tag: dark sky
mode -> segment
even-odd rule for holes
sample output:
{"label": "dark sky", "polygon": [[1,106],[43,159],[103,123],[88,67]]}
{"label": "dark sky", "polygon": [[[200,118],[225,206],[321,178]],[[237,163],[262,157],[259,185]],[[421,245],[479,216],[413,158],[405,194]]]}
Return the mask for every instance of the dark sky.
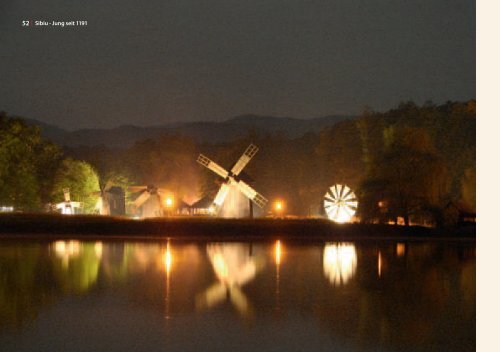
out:
{"label": "dark sky", "polygon": [[[152,125],[176,121],[221,120],[247,113],[305,118],[334,114],[358,114],[366,105],[382,112],[410,98],[419,104],[430,99],[437,103],[475,98],[475,1],[465,0],[220,0],[0,0],[0,110],[37,119],[71,129],[82,127],[111,127],[125,124]],[[57,21],[87,20],[88,27],[21,27],[22,19]]]}

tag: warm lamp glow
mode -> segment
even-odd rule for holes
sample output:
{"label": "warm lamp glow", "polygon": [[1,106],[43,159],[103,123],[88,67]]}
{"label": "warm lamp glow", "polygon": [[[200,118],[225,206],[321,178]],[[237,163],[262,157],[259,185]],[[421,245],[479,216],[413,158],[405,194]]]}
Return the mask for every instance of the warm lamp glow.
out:
{"label": "warm lamp glow", "polygon": [[275,204],[275,210],[279,212],[283,210],[283,205],[282,201],[276,201]]}
{"label": "warm lamp glow", "polygon": [[172,196],[167,196],[165,200],[165,204],[167,208],[169,208],[173,207],[174,203],[174,200]]}

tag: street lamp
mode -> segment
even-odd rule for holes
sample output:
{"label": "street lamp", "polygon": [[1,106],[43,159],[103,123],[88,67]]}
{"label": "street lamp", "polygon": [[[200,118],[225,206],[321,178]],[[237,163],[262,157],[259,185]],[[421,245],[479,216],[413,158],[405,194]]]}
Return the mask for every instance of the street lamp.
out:
{"label": "street lamp", "polygon": [[174,197],[170,195],[165,198],[165,204],[167,211],[167,215],[172,215],[172,210],[174,206]]}
{"label": "street lamp", "polygon": [[282,215],[282,214],[284,210],[284,202],[281,200],[276,200],[274,203],[274,210],[277,217]]}

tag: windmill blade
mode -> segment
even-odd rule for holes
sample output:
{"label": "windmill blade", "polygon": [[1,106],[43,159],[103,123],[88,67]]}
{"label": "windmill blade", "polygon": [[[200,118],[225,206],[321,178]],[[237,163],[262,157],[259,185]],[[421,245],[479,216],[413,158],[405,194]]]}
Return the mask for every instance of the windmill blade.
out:
{"label": "windmill blade", "polygon": [[149,192],[145,191],[133,202],[134,206],[138,208],[139,207],[146,201],[148,200],[151,195]]}
{"label": "windmill blade", "polygon": [[257,146],[250,144],[237,162],[233,167],[230,172],[234,175],[238,175],[251,159],[257,152],[259,150]]}
{"label": "windmill blade", "polygon": [[256,191],[249,185],[243,181],[241,179],[237,184],[238,187],[241,191],[243,193],[251,200],[262,209],[265,206],[268,201],[267,199]]}
{"label": "windmill blade", "polygon": [[229,191],[229,186],[227,183],[223,183],[220,188],[214,200],[214,203],[218,206],[220,207],[223,203]]}
{"label": "windmill blade", "polygon": [[196,304],[197,308],[202,309],[206,307],[210,308],[216,305],[225,300],[227,293],[227,289],[225,285],[219,282],[214,284],[205,291],[202,295],[198,296],[196,300]]}
{"label": "windmill blade", "polygon": [[234,286],[230,288],[230,299],[233,305],[238,311],[239,313],[243,315],[247,315],[249,311],[249,304],[248,300],[241,290],[236,286]]}
{"label": "windmill blade", "polygon": [[226,170],[221,166],[211,160],[207,157],[202,154],[201,153],[198,157],[197,162],[203,165],[217,174],[225,179],[226,178],[227,178],[229,174],[227,170]]}

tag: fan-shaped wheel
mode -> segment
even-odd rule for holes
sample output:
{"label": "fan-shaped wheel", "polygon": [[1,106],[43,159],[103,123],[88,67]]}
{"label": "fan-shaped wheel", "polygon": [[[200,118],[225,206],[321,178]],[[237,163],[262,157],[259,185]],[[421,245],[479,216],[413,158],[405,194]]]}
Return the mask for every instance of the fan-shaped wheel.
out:
{"label": "fan-shaped wheel", "polygon": [[358,201],[353,191],[348,186],[337,184],[333,186],[325,193],[323,201],[325,211],[329,219],[340,223],[347,222],[355,215],[358,205]]}

